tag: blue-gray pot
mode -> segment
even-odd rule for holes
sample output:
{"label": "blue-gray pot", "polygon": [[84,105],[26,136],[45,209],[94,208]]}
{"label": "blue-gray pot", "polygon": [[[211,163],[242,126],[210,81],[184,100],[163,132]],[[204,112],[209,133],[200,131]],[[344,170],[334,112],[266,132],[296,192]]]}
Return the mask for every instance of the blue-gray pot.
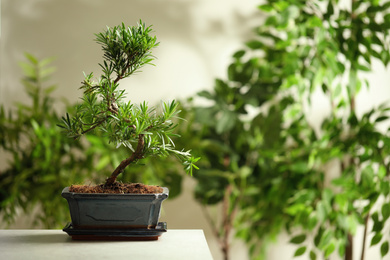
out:
{"label": "blue-gray pot", "polygon": [[156,228],[160,214],[162,201],[168,197],[169,193],[168,188],[163,187],[163,193],[149,194],[90,194],[69,192],[69,187],[63,188],[62,195],[68,201],[72,224],[74,228],[89,229],[123,229],[146,228]]}

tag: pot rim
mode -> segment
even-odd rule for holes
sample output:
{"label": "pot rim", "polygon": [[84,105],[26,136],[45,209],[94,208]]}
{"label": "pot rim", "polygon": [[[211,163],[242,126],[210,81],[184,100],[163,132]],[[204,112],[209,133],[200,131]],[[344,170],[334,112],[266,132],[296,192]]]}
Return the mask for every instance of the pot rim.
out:
{"label": "pot rim", "polygon": [[162,187],[164,192],[160,193],[139,194],[135,193],[126,193],[122,194],[114,193],[84,193],[70,192],[69,190],[69,186],[63,189],[61,194],[63,198],[72,197],[101,197],[124,198],[127,197],[151,197],[155,198],[159,197],[163,197],[167,198],[169,195],[169,189],[166,187]]}

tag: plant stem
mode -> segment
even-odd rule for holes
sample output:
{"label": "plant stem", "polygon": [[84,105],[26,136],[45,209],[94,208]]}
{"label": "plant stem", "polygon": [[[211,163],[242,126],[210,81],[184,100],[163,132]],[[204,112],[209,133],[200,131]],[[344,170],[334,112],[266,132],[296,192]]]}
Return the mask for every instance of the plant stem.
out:
{"label": "plant stem", "polygon": [[349,233],[347,238],[348,242],[347,240],[348,243],[346,247],[345,258],[345,260],[353,260],[353,238],[351,234]]}
{"label": "plant stem", "polygon": [[119,165],[114,171],[111,175],[106,181],[105,186],[108,186],[113,184],[116,180],[119,174],[123,172],[126,167],[132,163],[138,161],[136,160],[142,159],[144,152],[144,135],[140,133],[139,137],[136,150],[134,151],[130,157],[122,161]]}
{"label": "plant stem", "polygon": [[85,130],[81,133],[81,135],[85,134],[90,131],[94,129],[100,125],[105,122],[106,119],[103,119],[97,122],[91,127]]}
{"label": "plant stem", "polygon": [[217,239],[219,243],[219,240],[220,234],[216,226],[217,226],[210,215],[205,205],[203,204],[201,204],[201,206],[204,216],[205,214],[206,220],[207,220],[214,235]]}
{"label": "plant stem", "polygon": [[229,200],[232,190],[232,189],[231,185],[228,185],[226,189],[225,196],[223,202],[223,227],[222,247],[221,249],[223,253],[224,259],[224,260],[228,260],[229,258],[229,249],[230,245],[229,241],[229,237],[231,229],[231,220],[229,212]]}
{"label": "plant stem", "polygon": [[224,260],[229,260],[230,258],[229,252],[230,246],[230,235],[232,228],[232,222],[235,215],[236,210],[235,206],[230,214],[229,210],[230,206],[229,204],[229,200],[231,196],[232,190],[232,186],[228,185],[226,189],[224,198],[222,202],[222,221],[221,226],[217,228],[215,223],[205,207],[202,204],[202,209],[205,216],[208,222],[211,227],[213,233],[217,240],[219,244],[220,249],[222,252]]}
{"label": "plant stem", "polygon": [[124,70],[123,69],[120,75],[117,75],[116,79],[114,80],[114,84],[115,84],[120,80],[122,79],[126,71],[131,65],[129,62],[130,61],[128,61]]}
{"label": "plant stem", "polygon": [[363,237],[362,249],[361,256],[361,260],[364,260],[365,256],[366,239],[367,235],[368,224],[369,216],[371,215],[367,214],[367,216],[365,218],[365,225]]}
{"label": "plant stem", "polygon": [[[133,55],[129,57],[125,68],[121,73],[119,76],[118,74],[115,80],[114,79],[114,84],[115,84],[125,76],[127,70],[132,66],[136,64],[139,60],[133,61],[132,63],[128,62],[131,60],[133,60],[134,55]],[[146,53],[146,52],[150,50],[151,49],[147,49],[146,51],[142,53],[142,55]]]}
{"label": "plant stem", "polygon": [[[224,231],[223,233],[220,227],[220,232],[218,229],[216,223],[215,223],[207,210],[207,209],[202,203],[202,209],[205,216],[210,226],[213,233],[213,234],[217,240],[220,248],[222,252],[224,260],[228,260],[229,258],[229,243],[228,245],[226,238],[225,240],[226,234]],[[223,221],[221,222],[225,223],[226,217],[224,212],[223,214]],[[226,207],[223,207],[223,213],[225,208]]]}
{"label": "plant stem", "polygon": [[[352,59],[351,61],[351,69],[350,74],[352,74],[354,78],[354,83],[355,85],[353,91],[350,95],[350,112],[351,114],[355,114],[355,108],[356,110],[355,103],[356,92],[357,76],[357,72],[353,66]],[[353,260],[353,237],[349,232],[347,237],[348,243],[346,247],[345,260]],[[351,3],[351,24],[353,25],[356,18],[355,9],[355,4],[356,0],[352,0]],[[355,41],[356,39],[356,27],[352,27],[351,30],[351,36]],[[351,158],[349,164],[349,166],[353,165],[353,158]],[[354,51],[356,53],[357,49],[356,47]],[[356,57],[358,56],[353,56]]]}

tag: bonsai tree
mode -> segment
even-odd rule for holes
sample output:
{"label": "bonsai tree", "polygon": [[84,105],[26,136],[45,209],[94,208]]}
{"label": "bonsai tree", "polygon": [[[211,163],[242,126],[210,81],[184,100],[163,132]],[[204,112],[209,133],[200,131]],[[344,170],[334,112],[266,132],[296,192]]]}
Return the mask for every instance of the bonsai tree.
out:
{"label": "bonsai tree", "polygon": [[128,157],[120,162],[106,181],[103,186],[108,187],[114,184],[119,174],[123,172],[127,166],[134,164],[149,156],[165,157],[172,154],[181,160],[187,173],[192,174],[193,168],[197,168],[194,164],[199,158],[192,157],[189,151],[177,150],[172,139],[179,135],[172,133],[177,125],[171,120],[178,117],[178,103],[174,101],[163,104],[161,114],[157,113],[156,108],[150,107],[144,102],[138,105],[124,101],[126,91],[119,88],[119,81],[131,76],[145,65],[152,64],[154,57],[151,53],[152,49],[158,46],[156,37],[150,35],[152,29],[140,21],[137,26],[127,27],[123,24],[106,30],[96,35],[96,42],[102,46],[104,62],[99,64],[102,69],[102,75],[95,81],[92,73],[86,75],[81,87],[83,91],[82,103],[77,108],[72,118],[67,113],[59,126],[64,129],[68,136],[77,139],[89,132],[95,130],[101,131],[113,145],[127,147],[130,153]]}

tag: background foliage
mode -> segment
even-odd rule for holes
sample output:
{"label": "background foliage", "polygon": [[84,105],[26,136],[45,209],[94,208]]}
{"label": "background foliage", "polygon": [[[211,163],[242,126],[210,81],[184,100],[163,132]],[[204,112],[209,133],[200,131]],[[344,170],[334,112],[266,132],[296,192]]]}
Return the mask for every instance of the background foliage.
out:
{"label": "background foliage", "polygon": [[[255,30],[257,37],[247,42],[245,48],[235,53],[226,80],[217,79],[212,91],[201,91],[198,96],[208,99],[211,105],[204,107],[190,106],[189,110],[192,115],[191,127],[183,131],[195,135],[203,161],[200,166],[201,170],[196,176],[198,183],[195,195],[203,205],[222,204],[221,219],[215,219],[206,211],[215,234],[219,239],[225,259],[229,258],[229,240],[232,227],[236,229],[236,236],[246,242],[252,259],[264,258],[267,243],[285,229],[291,236],[290,242],[297,245],[294,256],[306,255],[312,259],[326,259],[335,252],[345,259],[352,259],[354,243],[362,248],[362,260],[365,253],[366,243],[370,246],[377,245],[382,256],[388,255],[389,246],[390,170],[388,153],[389,131],[378,131],[387,119],[388,103],[380,104],[362,114],[358,114],[356,97],[362,87],[369,88],[369,82],[363,77],[370,71],[373,62],[379,62],[386,66],[389,62],[390,3],[386,1],[268,1],[258,8],[268,14],[265,22]],[[312,125],[307,116],[313,107],[312,100],[315,91],[320,91],[327,100],[330,108],[319,127]],[[365,226],[363,241],[353,241],[358,226]]]}

